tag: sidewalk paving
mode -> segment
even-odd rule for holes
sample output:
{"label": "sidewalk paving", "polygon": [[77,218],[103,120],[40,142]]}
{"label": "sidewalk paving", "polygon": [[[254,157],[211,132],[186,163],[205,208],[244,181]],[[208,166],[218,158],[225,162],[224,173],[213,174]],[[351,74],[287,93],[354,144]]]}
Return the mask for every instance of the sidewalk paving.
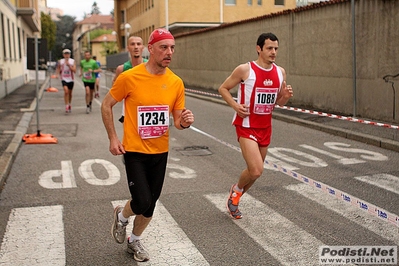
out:
{"label": "sidewalk paving", "polygon": [[[36,114],[36,81],[32,81],[15,90],[10,94],[0,100],[0,192],[1,190],[22,142],[22,138],[26,133],[33,115]],[[48,79],[38,81],[38,88],[39,100],[48,82]]]}
{"label": "sidewalk paving", "polygon": [[[14,160],[22,143],[22,137],[27,133],[36,133],[27,131],[29,127],[37,129],[35,125],[30,125],[33,117],[36,113],[36,82],[32,81],[22,86],[4,98],[0,100],[0,192],[5,182]],[[273,118],[284,121],[301,125],[342,137],[366,143],[387,149],[399,152],[399,129],[372,125],[322,116],[304,112],[298,112],[277,107],[273,113]],[[187,89],[186,96],[201,98],[225,104],[224,100],[220,98],[216,91],[197,90]],[[45,81],[39,81],[39,99],[41,99],[49,84],[49,77]],[[60,80],[54,80],[58,84]],[[60,91],[57,93],[64,93]]]}

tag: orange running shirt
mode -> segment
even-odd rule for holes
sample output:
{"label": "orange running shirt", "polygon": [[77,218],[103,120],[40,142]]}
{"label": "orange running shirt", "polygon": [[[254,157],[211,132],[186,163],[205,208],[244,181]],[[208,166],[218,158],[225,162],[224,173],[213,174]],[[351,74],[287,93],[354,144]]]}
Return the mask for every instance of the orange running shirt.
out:
{"label": "orange running shirt", "polygon": [[138,152],[148,154],[157,154],[167,152],[169,148],[169,118],[173,110],[183,110],[185,105],[184,85],[182,80],[167,67],[164,75],[154,75],[149,73],[146,69],[145,64],[140,64],[132,69],[122,72],[114,83],[110,91],[110,95],[117,101],[125,100],[125,112],[123,144],[126,151],[133,152]]}

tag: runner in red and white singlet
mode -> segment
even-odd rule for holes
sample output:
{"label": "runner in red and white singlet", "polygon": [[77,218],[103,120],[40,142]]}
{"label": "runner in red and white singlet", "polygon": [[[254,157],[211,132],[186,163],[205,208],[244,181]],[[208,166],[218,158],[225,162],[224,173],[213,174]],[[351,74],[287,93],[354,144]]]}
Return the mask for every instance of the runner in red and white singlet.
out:
{"label": "runner in red and white singlet", "polygon": [[[235,68],[231,74],[223,83],[219,88],[219,92],[225,101],[233,108],[235,112],[233,120],[233,124],[236,128],[237,137],[247,168],[243,170],[237,183],[231,186],[230,192],[226,205],[229,214],[232,218],[241,219],[242,215],[238,208],[240,198],[254,183],[261,175],[263,171],[263,167],[271,137],[272,129],[272,114],[275,104],[285,105],[293,95],[292,88],[290,85],[286,85],[286,74],[283,68],[275,64],[279,42],[277,37],[272,33],[263,33],[258,37],[256,49],[258,54],[258,59],[248,63],[242,64]],[[230,90],[236,87],[239,85],[237,102],[231,95]]]}

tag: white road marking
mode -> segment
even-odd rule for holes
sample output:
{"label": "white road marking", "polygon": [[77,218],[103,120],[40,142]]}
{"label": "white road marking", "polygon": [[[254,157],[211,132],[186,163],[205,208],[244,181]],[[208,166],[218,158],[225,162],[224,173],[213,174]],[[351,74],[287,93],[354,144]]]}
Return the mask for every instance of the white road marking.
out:
{"label": "white road marking", "polygon": [[[61,170],[49,170],[44,172],[39,176],[39,180],[38,181],[41,186],[48,189],[72,188],[77,187],[72,164],[72,162],[68,160],[69,161],[61,161]],[[52,178],[61,178],[61,182],[57,181],[56,181]]]}
{"label": "white road marking", "polygon": [[[291,163],[298,164],[302,166],[318,168],[321,167],[325,167],[329,165],[326,162],[319,158],[301,151],[296,150],[288,148],[276,147],[272,148],[268,148],[268,152],[281,159],[282,159]],[[299,158],[302,157],[308,160],[308,161],[301,160],[291,156],[284,154],[286,153],[291,153],[295,155]]]}
{"label": "white road marking", "polygon": [[[179,265],[183,266],[188,265],[192,265],[205,266],[209,264],[180,227],[160,201],[158,201],[154,212],[153,218],[143,234],[143,244],[148,249],[150,256],[150,261],[136,264],[145,266],[152,265]],[[118,205],[124,206],[127,201],[111,201],[114,208]],[[131,231],[134,217],[131,217],[127,230],[127,236],[129,236]]]}
{"label": "white road marking", "polygon": [[[86,182],[92,185],[106,185],[108,186],[116,184],[120,179],[121,174],[120,173],[119,169],[112,163],[106,160],[100,159],[90,159],[92,160],[87,160],[81,163],[79,170],[80,175],[86,180]],[[96,177],[92,169],[92,164],[99,164],[103,166],[107,172],[109,176],[105,179],[100,179]]]}
{"label": "white road marking", "polygon": [[346,165],[362,163],[365,163],[365,161],[354,158],[346,158],[342,156],[334,154],[324,150],[322,150],[312,146],[304,144],[298,146],[314,151],[319,153],[330,157],[334,159],[337,159],[338,163],[340,163]]}
{"label": "white road marking", "polygon": [[28,266],[37,265],[48,265],[57,266],[66,264],[65,244],[64,237],[63,214],[63,207],[59,205],[53,206],[16,208],[11,211],[0,251],[0,265],[24,265]]}
{"label": "white road marking", "polygon": [[398,229],[390,224],[376,217],[370,216],[367,212],[355,207],[348,204],[340,200],[333,196],[320,192],[305,184],[297,184],[284,187],[289,190],[294,191],[305,197],[322,205],[328,209],[333,211],[368,230],[369,230],[384,238],[394,242],[399,245],[399,240]]}
{"label": "white road marking", "polygon": [[[240,209],[243,214],[243,218],[239,220],[233,220],[237,226],[241,228],[246,233],[264,249],[283,265],[316,265],[318,261],[318,248],[324,244],[316,238],[287,219],[263,203],[246,193],[240,200]],[[210,194],[205,196],[210,201],[221,211],[228,215],[226,207],[226,200],[229,194]],[[306,251],[302,248],[306,246]]]}
{"label": "white road marking", "polygon": [[375,174],[371,176],[361,176],[355,177],[355,179],[375,186],[379,187],[397,194],[399,194],[399,178],[395,176],[388,174]]}
{"label": "white road marking", "polygon": [[169,163],[167,165],[168,170],[169,169],[173,169],[178,171],[169,171],[168,174],[171,178],[180,179],[189,179],[196,178],[197,176],[196,172],[192,169],[188,167],[177,164]]}

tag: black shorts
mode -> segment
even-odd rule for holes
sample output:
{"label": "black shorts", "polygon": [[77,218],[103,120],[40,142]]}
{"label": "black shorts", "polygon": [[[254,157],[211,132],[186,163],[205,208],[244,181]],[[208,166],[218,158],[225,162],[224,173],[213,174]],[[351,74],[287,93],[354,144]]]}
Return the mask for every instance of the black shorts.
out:
{"label": "black shorts", "polygon": [[88,87],[92,90],[94,90],[95,86],[95,83],[93,82],[94,83],[90,82],[83,82],[86,89],[86,87]]}
{"label": "black shorts", "polygon": [[68,87],[69,90],[72,90],[74,85],[74,82],[67,82],[63,80],[62,81],[62,86],[65,87],[65,86]]}
{"label": "black shorts", "polygon": [[128,184],[131,197],[130,205],[133,212],[137,215],[142,215],[145,217],[152,217],[155,207],[157,199],[158,200],[161,193],[164,181],[167,163],[168,153],[154,154],[146,154],[134,152],[125,152],[124,157],[125,165]]}

